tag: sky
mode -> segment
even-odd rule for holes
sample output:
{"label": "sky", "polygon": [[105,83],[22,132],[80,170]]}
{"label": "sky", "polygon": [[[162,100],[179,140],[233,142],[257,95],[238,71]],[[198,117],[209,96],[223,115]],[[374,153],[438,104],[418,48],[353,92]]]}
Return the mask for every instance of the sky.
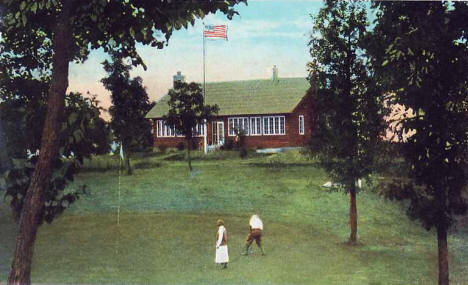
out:
{"label": "sky", "polygon": [[[307,77],[306,65],[310,58],[307,45],[312,27],[311,14],[316,14],[323,5],[321,1],[293,0],[249,0],[248,5],[242,4],[237,5],[236,9],[239,13],[230,22],[222,13],[210,14],[202,20],[197,20],[194,26],[174,32],[167,46],[162,49],[143,46],[138,46],[138,52],[147,66],[146,72],[142,67],[133,68],[131,76],[141,76],[151,102],[157,100],[167,93],[168,89],[172,87],[172,77],[177,71],[181,71],[186,77],[186,81],[203,82],[203,23],[216,25],[223,24],[228,25],[228,41],[218,39],[205,41],[206,62],[206,82],[212,82],[271,78],[273,65],[276,65],[279,71],[279,77]],[[91,52],[87,62],[80,64],[74,64],[70,65],[69,87],[68,91],[77,91],[85,94],[89,92],[97,95],[103,107],[108,108],[110,104],[110,94],[102,85],[100,80],[106,75],[101,64],[107,57],[101,49]]]}

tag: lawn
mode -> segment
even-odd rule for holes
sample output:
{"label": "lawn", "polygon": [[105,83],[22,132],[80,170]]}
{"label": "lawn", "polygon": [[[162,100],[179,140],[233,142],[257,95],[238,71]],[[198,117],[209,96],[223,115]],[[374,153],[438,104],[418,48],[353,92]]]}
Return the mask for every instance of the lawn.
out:
{"label": "lawn", "polygon": [[[190,175],[181,153],[174,152],[139,157],[134,161],[136,169],[134,176],[121,176],[121,223],[117,226],[118,162],[115,158],[100,157],[87,164],[87,169],[79,175],[72,188],[87,183],[89,192],[51,225],[45,225],[40,228],[34,256],[32,278],[35,283],[138,284],[144,283],[157,284],[380,284],[437,284],[437,250],[434,232],[427,232],[416,223],[408,220],[400,204],[383,200],[367,186],[358,196],[359,222],[358,226],[360,245],[351,247],[344,244],[348,234],[348,196],[338,192],[329,192],[321,186],[327,179],[325,173],[296,152],[265,156],[250,155],[247,159],[239,159],[236,152],[217,152],[204,157],[199,153],[195,153],[194,172]],[[465,226],[458,229],[449,239],[452,284],[468,284],[468,231]],[[5,204],[0,204],[0,280],[6,280],[14,244],[15,228]],[[253,213],[259,213],[265,224],[265,256],[256,253],[247,257],[240,255],[247,232],[248,218]],[[214,263],[214,249],[216,221],[220,216],[225,220],[229,235],[230,264],[227,270],[218,269]]]}

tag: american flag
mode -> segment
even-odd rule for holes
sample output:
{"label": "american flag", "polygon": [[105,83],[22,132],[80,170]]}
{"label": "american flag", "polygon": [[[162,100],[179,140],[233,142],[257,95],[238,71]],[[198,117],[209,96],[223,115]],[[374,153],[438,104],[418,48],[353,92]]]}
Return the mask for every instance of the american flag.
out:
{"label": "american flag", "polygon": [[222,38],[227,40],[227,26],[225,25],[205,25],[204,33],[204,37],[209,38]]}

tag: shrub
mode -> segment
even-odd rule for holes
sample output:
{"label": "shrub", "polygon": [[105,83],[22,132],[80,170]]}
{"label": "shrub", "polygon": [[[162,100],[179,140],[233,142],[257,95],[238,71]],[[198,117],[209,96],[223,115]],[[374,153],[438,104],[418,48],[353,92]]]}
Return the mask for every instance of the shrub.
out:
{"label": "shrub", "polygon": [[190,143],[191,143],[191,148],[192,150],[196,150],[199,149],[199,146],[196,139],[192,139]]}
{"label": "shrub", "polygon": [[240,159],[241,158],[246,158],[248,155],[248,153],[246,149],[245,148],[241,148],[239,152]]}
{"label": "shrub", "polygon": [[224,144],[222,149],[225,150],[232,150],[234,147],[234,141],[231,139],[226,140],[226,143]]}
{"label": "shrub", "polygon": [[158,148],[159,152],[164,153],[165,153],[168,147],[167,145],[162,145],[158,146]]}
{"label": "shrub", "polygon": [[185,145],[184,142],[179,142],[176,146],[177,150],[182,151],[185,149]]}

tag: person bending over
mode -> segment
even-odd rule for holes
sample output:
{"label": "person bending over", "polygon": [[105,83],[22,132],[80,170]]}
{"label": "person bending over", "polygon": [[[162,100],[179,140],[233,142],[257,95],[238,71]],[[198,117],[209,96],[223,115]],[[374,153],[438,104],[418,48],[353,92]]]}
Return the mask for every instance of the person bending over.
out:
{"label": "person bending over", "polygon": [[251,245],[254,240],[259,248],[260,248],[262,255],[264,255],[264,251],[261,242],[262,239],[263,223],[259,217],[258,215],[254,215],[250,218],[249,225],[249,232],[245,245],[245,251],[242,255],[247,255],[249,254],[249,250]]}

